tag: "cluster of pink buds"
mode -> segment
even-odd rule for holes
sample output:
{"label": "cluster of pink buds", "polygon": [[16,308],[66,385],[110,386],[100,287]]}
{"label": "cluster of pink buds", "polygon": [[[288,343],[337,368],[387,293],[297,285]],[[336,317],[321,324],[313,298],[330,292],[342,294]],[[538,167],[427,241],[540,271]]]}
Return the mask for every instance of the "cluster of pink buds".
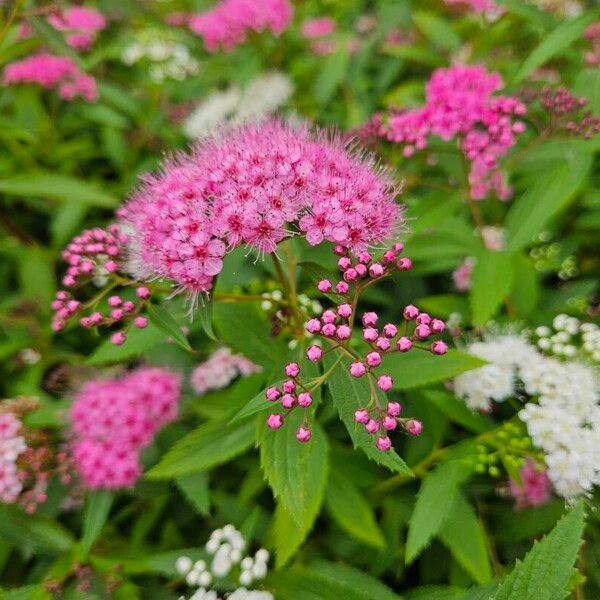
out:
{"label": "cluster of pink buds", "polygon": [[281,391],[278,387],[273,386],[267,389],[265,393],[266,398],[273,403],[278,400],[285,414],[274,413],[269,415],[267,419],[267,426],[271,429],[277,430],[283,426],[285,417],[296,407],[300,407],[304,409],[304,418],[302,423],[296,432],[296,438],[300,443],[308,442],[311,438],[312,433],[308,424],[307,413],[307,409],[312,405],[313,401],[311,393],[307,387],[301,383],[299,379],[300,371],[300,366],[294,362],[286,364],[285,370],[285,374],[288,379],[283,382]]}
{"label": "cluster of pink buds", "polygon": [[[62,257],[69,266],[62,280],[63,285],[70,290],[82,287],[93,281],[101,286],[107,279],[116,278],[125,258],[125,247],[128,240],[127,236],[120,232],[118,225],[110,225],[106,230],[99,228],[84,231],[73,239],[63,252]],[[146,307],[152,294],[146,286],[138,286],[135,290],[137,301],[127,300],[117,294],[109,296],[107,300],[108,307],[104,314],[96,309],[97,302],[104,297],[106,293],[100,293],[99,297],[88,302],[83,302],[75,298],[72,292],[67,290],[58,291],[51,305],[54,312],[52,323],[52,329],[57,332],[63,330],[71,318],[77,315],[81,326],[87,329],[100,326],[111,327],[117,324],[126,325],[123,330],[113,333],[110,339],[114,345],[122,345],[126,340],[126,329],[132,325],[143,330],[148,324],[148,319],[140,314]]]}
{"label": "cluster of pink buds", "polygon": [[[355,359],[349,366],[349,374],[354,378],[369,377],[374,385],[387,394],[394,386],[393,378],[388,374],[375,372],[383,361],[384,355],[398,352],[405,353],[415,348],[437,355],[444,355],[448,349],[446,342],[431,337],[444,332],[445,323],[411,305],[405,307],[403,312],[404,324],[381,323],[376,312],[366,312],[361,316],[362,338],[369,348],[363,356],[348,345],[354,330],[356,305],[359,293],[377,279],[389,274],[395,269],[402,270],[410,269],[412,265],[410,258],[398,255],[403,252],[403,244],[397,243],[384,252],[380,262],[375,262],[369,252],[361,252],[355,260],[350,257],[344,248],[337,246],[334,251],[339,255],[338,266],[344,277],[336,283],[326,279],[318,282],[317,289],[323,293],[340,295],[341,301],[335,308],[324,311],[320,318],[310,318],[305,325],[306,331],[329,345],[331,350],[340,349]],[[375,445],[382,451],[391,450],[392,444],[386,432],[395,430],[398,426],[411,435],[421,434],[422,425],[418,420],[400,418],[401,406],[395,402],[390,402],[384,410],[380,405],[377,394],[373,393],[369,407],[357,411],[355,415],[356,422],[365,426],[366,431],[371,434],[380,434]],[[271,387],[266,391],[267,400],[278,401],[287,413],[269,415],[267,425],[272,429],[278,429],[283,425],[286,414],[298,406],[307,409],[312,403],[311,391],[298,380],[300,369],[298,363],[289,363],[285,368],[287,379],[281,388]],[[312,362],[320,361],[325,353],[320,344],[311,344],[306,351],[306,358]],[[296,435],[298,440],[304,442],[309,440],[311,434],[305,418]],[[350,290],[351,283],[355,288]]]}

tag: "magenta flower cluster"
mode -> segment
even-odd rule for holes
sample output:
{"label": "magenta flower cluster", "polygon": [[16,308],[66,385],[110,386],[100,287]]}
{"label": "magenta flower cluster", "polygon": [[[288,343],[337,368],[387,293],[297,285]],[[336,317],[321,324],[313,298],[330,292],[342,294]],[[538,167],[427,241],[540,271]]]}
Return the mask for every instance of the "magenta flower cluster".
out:
{"label": "magenta flower cluster", "polygon": [[520,470],[521,482],[517,483],[513,478],[509,479],[509,489],[515,501],[515,509],[519,510],[544,504],[550,501],[552,495],[551,490],[551,486],[546,469],[541,467],[532,459],[528,459]]}
{"label": "magenta flower cluster", "polygon": [[72,452],[75,467],[86,487],[114,489],[132,486],[141,474],[140,451],[150,443],[157,431],[177,418],[180,390],[180,377],[166,369],[142,367],[118,379],[92,380],[85,383],[77,395],[71,409],[72,431],[73,435]]}
{"label": "magenta flower cluster", "polygon": [[[147,305],[151,294],[149,289],[143,285],[136,288],[137,302],[126,300],[116,294],[108,298],[108,311],[104,314],[93,307],[76,299],[70,291],[87,284],[91,281],[113,275],[122,268],[128,239],[126,235],[122,233],[117,225],[110,225],[106,230],[98,228],[83,231],[72,240],[62,253],[63,260],[69,265],[61,283],[68,289],[59,291],[51,305],[54,312],[52,323],[52,329],[57,332],[63,330],[71,318],[77,315],[81,326],[87,329],[100,326],[111,327],[117,324],[131,323],[138,328],[145,328],[148,323],[147,318],[139,315]],[[112,334],[111,341],[118,346],[126,341],[126,334],[123,330]]]}
{"label": "magenta flower cluster", "polygon": [[107,21],[103,14],[92,8],[80,6],[70,6],[65,10],[52,13],[48,16],[49,23],[56,29],[65,33],[65,39],[68,45],[80,51],[86,51],[90,49],[95,41],[98,33],[107,27]]}
{"label": "magenta flower cluster", "polygon": [[429,134],[448,141],[458,136],[462,152],[471,165],[468,176],[472,199],[483,199],[493,190],[502,201],[511,198],[512,190],[507,185],[501,172],[499,161],[516,143],[516,136],[524,131],[525,123],[513,119],[526,113],[526,108],[516,97],[492,95],[504,87],[499,73],[487,73],[483,66],[455,66],[445,69],[436,69],[426,87],[426,103],[422,108],[400,111],[391,115],[386,130],[387,139],[404,145],[403,154],[408,157],[427,146]]}
{"label": "magenta flower cluster", "polygon": [[[306,331],[330,346],[329,351],[339,348],[354,359],[349,368],[350,375],[355,378],[368,377],[383,393],[393,390],[394,382],[390,375],[377,372],[386,354],[409,351],[414,348],[440,355],[447,353],[447,345],[441,340],[430,341],[431,337],[446,330],[444,322],[419,311],[415,306],[409,305],[403,310],[404,324],[380,323],[376,312],[366,312],[361,316],[362,338],[369,348],[363,357],[347,344],[355,332],[356,303],[359,291],[381,277],[389,275],[395,270],[405,271],[413,267],[409,257],[401,256],[404,244],[398,243],[382,254],[381,261],[375,262],[370,252],[362,251],[354,261],[342,246],[335,247],[336,253],[340,255],[338,266],[343,275],[341,281],[335,282],[325,279],[318,282],[317,288],[321,293],[340,295],[341,302],[333,309],[326,310],[319,318],[312,318],[305,325]],[[297,407],[305,409],[304,421],[295,434],[300,442],[309,441],[311,434],[306,411],[312,404],[311,389],[299,380],[300,366],[294,362],[286,365],[285,374],[288,378],[280,389],[274,386],[266,389],[266,398],[271,401],[278,401],[285,412],[269,414],[267,421],[268,428],[275,429],[281,428],[288,413]],[[387,434],[399,426],[413,436],[421,433],[422,425],[418,420],[400,418],[401,407],[397,402],[391,402],[384,408],[380,405],[377,395],[373,393],[366,407],[356,411],[355,421],[364,426],[368,434],[377,434],[376,447],[383,451],[391,450],[392,444]],[[325,353],[321,345],[314,343],[306,349],[306,358],[312,362],[320,361]]]}
{"label": "magenta flower cluster", "polygon": [[274,252],[279,242],[299,231],[312,246],[325,240],[343,244],[356,253],[393,235],[402,221],[402,210],[394,201],[397,191],[390,175],[377,166],[373,157],[352,152],[338,139],[323,132],[314,133],[305,125],[294,126],[278,120],[270,120],[259,125],[251,124],[199,143],[190,154],[177,156],[166,164],[160,174],[146,176],[142,185],[117,213],[132,232],[132,258],[140,278],[168,278],[191,292],[208,292],[223,266],[223,259],[227,252],[243,244],[255,249],[260,254]]}
{"label": "magenta flower cluster", "polygon": [[293,14],[293,8],[289,0],[222,0],[217,6],[203,13],[192,15],[187,23],[193,32],[202,37],[206,48],[210,52],[214,52],[220,48],[228,52],[244,42],[250,32],[260,33],[267,30],[278,36],[285,30],[291,21]]}
{"label": "magenta flower cluster", "polygon": [[197,366],[193,371],[191,375],[191,384],[195,391],[201,396],[211,390],[217,390],[225,388],[238,376],[247,376],[261,371],[261,367],[255,364],[250,360],[240,354],[233,354],[230,349],[224,347],[217,350],[210,355],[207,360]]}
{"label": "magenta flower cluster", "polygon": [[95,102],[98,98],[96,81],[93,77],[82,72],[79,68],[70,58],[57,56],[47,53],[39,53],[18,61],[13,62],[6,66],[3,72],[3,82],[7,85],[32,84],[38,84],[45,88],[53,88],[58,87],[58,93],[63,100],[71,100],[77,97],[81,97],[88,102]]}

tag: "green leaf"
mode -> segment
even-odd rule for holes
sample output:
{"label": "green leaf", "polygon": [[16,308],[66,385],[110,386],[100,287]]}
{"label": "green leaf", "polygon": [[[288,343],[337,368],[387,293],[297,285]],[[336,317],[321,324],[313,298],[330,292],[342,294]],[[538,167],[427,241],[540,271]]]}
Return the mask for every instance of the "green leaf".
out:
{"label": "green leaf", "polygon": [[478,584],[484,584],[491,580],[492,572],[488,556],[486,535],[472,507],[462,494],[458,493],[450,510],[450,514],[441,528],[439,534],[440,538],[458,562]]}
{"label": "green leaf", "polygon": [[500,542],[514,542],[540,536],[550,531],[565,512],[565,503],[561,498],[538,506],[515,511],[513,507],[500,508],[491,514],[494,538]]}
{"label": "green leaf", "polygon": [[572,20],[566,19],[559,24],[554,30],[544,37],[543,41],[537,46],[525,60],[517,74],[514,83],[520,83],[535,70],[568,48],[572,43],[581,38],[581,35],[588,25],[598,18],[599,10],[587,10],[581,17]]}
{"label": "green leaf", "polygon": [[354,568],[338,562],[315,561],[306,566],[297,564],[290,568],[270,575],[266,581],[267,586],[273,589],[277,600],[401,600],[401,598],[376,579]]}
{"label": "green leaf", "polygon": [[19,276],[22,292],[29,297],[42,302],[44,308],[48,308],[54,296],[55,290],[55,285],[54,266],[52,262],[50,254],[44,249],[37,246],[27,247],[19,256]]}
{"label": "green leaf", "polygon": [[151,322],[155,325],[176,342],[180,347],[189,352],[194,351],[183,333],[181,327],[168,311],[161,306],[149,304],[147,308],[147,312]]}
{"label": "green leaf", "polygon": [[566,208],[583,186],[589,174],[593,160],[589,154],[575,154],[568,160],[561,161],[548,171],[538,174],[536,181],[522,196],[514,200],[506,219],[507,238],[508,240],[507,249],[512,252],[522,249],[530,243],[533,238],[545,228],[549,220]]}
{"label": "green leaf", "polygon": [[452,394],[443,390],[425,390],[421,393],[427,401],[433,404],[451,420],[468,429],[476,433],[482,433],[491,429],[493,425],[490,420],[478,412],[473,411],[468,408],[463,401],[459,400]]}
{"label": "green leaf", "polygon": [[270,336],[270,326],[264,314],[255,303],[229,303],[219,302],[214,307],[214,314],[217,331],[228,346],[243,354],[257,364],[261,365],[267,371],[272,371],[276,366],[280,365],[287,352],[285,346],[281,340]]}
{"label": "green leaf", "polygon": [[539,542],[535,542],[533,547],[522,562],[518,561],[513,571],[509,574],[493,597],[493,600],[555,600],[566,596],[567,587],[573,574],[573,568],[579,549],[584,526],[584,512],[583,503],[579,502],[576,507],[567,513],[557,524],[554,529]]}
{"label": "green leaf", "polygon": [[189,474],[207,470],[228,461],[249,449],[254,442],[255,426],[254,422],[249,422],[228,426],[222,422],[211,422],[203,424],[182,438],[163,456],[162,460],[147,473],[146,477],[150,479],[170,479]]}
{"label": "green leaf", "polygon": [[37,551],[41,553],[59,553],[69,551],[74,546],[74,539],[70,531],[54,520],[36,515],[28,515],[19,507],[0,503],[0,538],[25,551],[28,549]]}
{"label": "green leaf", "polygon": [[83,525],[81,543],[82,550],[87,554],[98,537],[107,519],[114,497],[111,492],[104,490],[96,490],[89,493],[83,515]]}
{"label": "green leaf", "polygon": [[473,325],[483,326],[494,316],[511,289],[514,275],[513,263],[508,253],[489,250],[478,255],[473,271],[470,298]]}
{"label": "green leaf", "polygon": [[[349,433],[355,448],[361,448],[369,458],[378,464],[386,467],[391,470],[399,473],[411,475],[411,471],[404,461],[394,451],[382,452],[376,448],[373,436],[367,433],[364,428],[357,425],[354,420],[354,412],[368,404],[370,399],[370,390],[369,385],[365,378],[358,379],[350,376],[347,362],[341,362],[335,369],[330,377],[328,387],[334,404]],[[328,356],[327,361],[330,367],[335,358]]]}
{"label": "green leaf", "polygon": [[588,98],[589,102],[586,107],[596,115],[600,115],[600,70],[596,68],[594,69],[586,69],[580,72],[575,81],[573,88],[573,92],[578,95]]}
{"label": "green leaf", "polygon": [[318,104],[325,105],[332,97],[339,85],[345,80],[350,60],[350,55],[345,48],[328,56],[321,61],[321,69],[314,82],[313,91],[314,97]]}
{"label": "green leaf", "polygon": [[151,323],[144,329],[133,328],[128,332],[126,341],[122,346],[117,346],[111,343],[110,340],[105,340],[86,360],[86,365],[96,365],[115,362],[121,362],[136,357],[165,340],[165,333]]}
{"label": "green leaf", "polygon": [[450,350],[444,355],[439,356],[416,349],[406,353],[395,353],[384,357],[384,366],[386,370],[394,379],[394,388],[401,390],[408,390],[433,384],[453,377],[463,372],[484,366],[486,362],[469,354],[455,350]]}
{"label": "green leaf", "polygon": [[[235,423],[244,420],[249,417],[258,413],[265,411],[274,405],[274,403],[266,399],[265,394],[266,390],[262,390],[257,394],[239,410],[234,415],[230,422],[231,423]],[[279,386],[283,383],[284,379],[281,379],[270,384],[268,387],[275,386]]]}
{"label": "green leaf", "polygon": [[45,584],[40,584],[38,585],[30,585],[13,589],[4,590],[0,588],[0,597],[3,600],[52,600],[52,595],[47,590]]}
{"label": "green leaf", "polygon": [[522,254],[517,254],[512,257],[513,263],[513,284],[511,292],[511,301],[518,317],[523,318],[530,316],[537,307],[540,297],[540,288],[539,275],[530,259]]}
{"label": "green leaf", "polygon": [[305,526],[299,525],[282,504],[276,504],[272,525],[272,535],[276,558],[276,567],[280,568],[286,565],[295,554],[304,542],[310,532],[314,521],[309,523]]}
{"label": "green leaf", "polygon": [[199,317],[202,328],[209,338],[213,340],[216,340],[212,322],[213,320],[213,307],[214,297],[212,294],[209,298],[201,300],[197,313]]}
{"label": "green leaf", "polygon": [[176,478],[176,484],[186,498],[195,509],[203,516],[208,516],[210,512],[209,480],[207,472],[203,471]]}
{"label": "green leaf", "polygon": [[341,528],[357,539],[376,548],[383,548],[386,544],[383,534],[376,521],[374,511],[361,493],[350,480],[339,471],[332,469],[326,491],[326,504],[328,511]]}
{"label": "green leaf", "polygon": [[303,423],[304,411],[294,411],[286,417],[285,425],[281,430],[275,431],[268,429],[265,423],[261,422],[259,431],[261,467],[278,503],[283,505],[292,518],[301,526],[312,525],[322,501],[327,480],[328,462],[328,446],[326,434],[320,426],[313,426],[312,437],[308,443],[299,443],[295,436],[297,428]]}
{"label": "green leaf", "polygon": [[457,51],[460,47],[462,42],[460,36],[449,26],[447,21],[432,12],[422,11],[415,11],[412,16],[414,22],[417,27],[423,34],[436,47],[452,51]]}
{"label": "green leaf", "polygon": [[432,537],[438,534],[450,515],[453,504],[459,493],[459,485],[468,478],[472,470],[471,465],[466,462],[458,461],[449,461],[440,464],[430,473],[423,480],[409,524],[408,536],[406,550],[406,562],[411,563],[428,544]]}
{"label": "green leaf", "polygon": [[0,192],[10,195],[25,197],[34,197],[51,198],[68,201],[74,201],[91,206],[106,208],[114,208],[120,204],[118,199],[97,189],[86,182],[70,176],[47,173],[33,172],[0,180]]}

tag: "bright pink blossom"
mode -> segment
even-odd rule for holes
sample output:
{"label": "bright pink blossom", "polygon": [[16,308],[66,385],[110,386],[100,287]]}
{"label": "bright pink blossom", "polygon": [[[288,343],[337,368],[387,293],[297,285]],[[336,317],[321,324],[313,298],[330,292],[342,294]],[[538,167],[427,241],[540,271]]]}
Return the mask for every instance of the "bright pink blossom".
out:
{"label": "bright pink blossom", "polygon": [[509,482],[510,491],[515,500],[515,509],[518,510],[529,507],[537,506],[547,503],[551,497],[551,493],[550,482],[548,478],[546,470],[541,468],[530,458],[521,468],[520,472],[523,483],[519,484],[511,478]]}
{"label": "bright pink blossom", "polygon": [[86,51],[90,49],[96,38],[97,34],[105,28],[107,24],[106,19],[103,14],[96,10],[91,8],[79,6],[71,6],[63,12],[51,14],[48,18],[49,22],[55,29],[66,32],[66,40],[69,45],[78,50]]}
{"label": "bright pink blossom", "polygon": [[274,252],[278,243],[299,230],[312,246],[326,241],[342,243],[357,254],[391,236],[402,222],[402,210],[395,202],[396,188],[387,172],[377,167],[372,157],[353,153],[337,138],[332,138],[324,132],[313,133],[306,125],[291,126],[276,119],[259,125],[252,124],[202,142],[188,155],[180,155],[166,163],[161,174],[146,175],[142,185],[119,211],[119,216],[133,231],[132,257],[141,278],[160,277],[175,280],[183,288],[193,292],[208,292],[213,286],[214,277],[222,270],[225,253],[243,243],[254,248],[261,254]]}
{"label": "bright pink blossom", "polygon": [[222,0],[217,6],[203,13],[192,15],[187,22],[193,32],[202,37],[206,48],[210,52],[215,52],[220,46],[224,51],[229,51],[246,41],[247,36],[250,32],[261,33],[267,29],[278,36],[288,27],[293,15],[293,8],[288,0]]}
{"label": "bright pink blossom", "polygon": [[75,466],[86,486],[92,488],[119,488],[133,485],[141,473],[139,451],[150,443],[158,430],[176,419],[180,390],[180,378],[175,374],[164,369],[143,367],[129,373],[119,379],[105,380],[92,380],[85,383],[77,395],[71,409],[72,430],[75,438],[72,449]]}
{"label": "bright pink blossom", "polygon": [[45,88],[52,88],[57,87],[60,97],[66,100],[71,100],[77,97],[81,97],[88,102],[94,102],[98,99],[98,95],[95,78],[85,74],[79,68],[70,58],[56,56],[46,53],[40,53],[11,63],[5,67],[3,74],[3,80],[6,85],[38,84]]}
{"label": "bright pink blossom", "polygon": [[322,17],[320,18],[316,18],[304,21],[301,28],[302,35],[306,38],[310,39],[323,37],[332,34],[336,28],[336,23],[334,19],[327,17]]}

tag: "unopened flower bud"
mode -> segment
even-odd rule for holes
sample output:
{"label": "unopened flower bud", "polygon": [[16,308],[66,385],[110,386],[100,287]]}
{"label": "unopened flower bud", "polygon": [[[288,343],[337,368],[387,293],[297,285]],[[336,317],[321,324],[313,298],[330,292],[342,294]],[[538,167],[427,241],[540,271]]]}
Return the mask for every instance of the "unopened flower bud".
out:
{"label": "unopened flower bud", "polygon": [[272,414],[268,416],[267,421],[267,426],[271,429],[275,430],[281,428],[283,424],[283,419],[282,415],[278,414]]}

